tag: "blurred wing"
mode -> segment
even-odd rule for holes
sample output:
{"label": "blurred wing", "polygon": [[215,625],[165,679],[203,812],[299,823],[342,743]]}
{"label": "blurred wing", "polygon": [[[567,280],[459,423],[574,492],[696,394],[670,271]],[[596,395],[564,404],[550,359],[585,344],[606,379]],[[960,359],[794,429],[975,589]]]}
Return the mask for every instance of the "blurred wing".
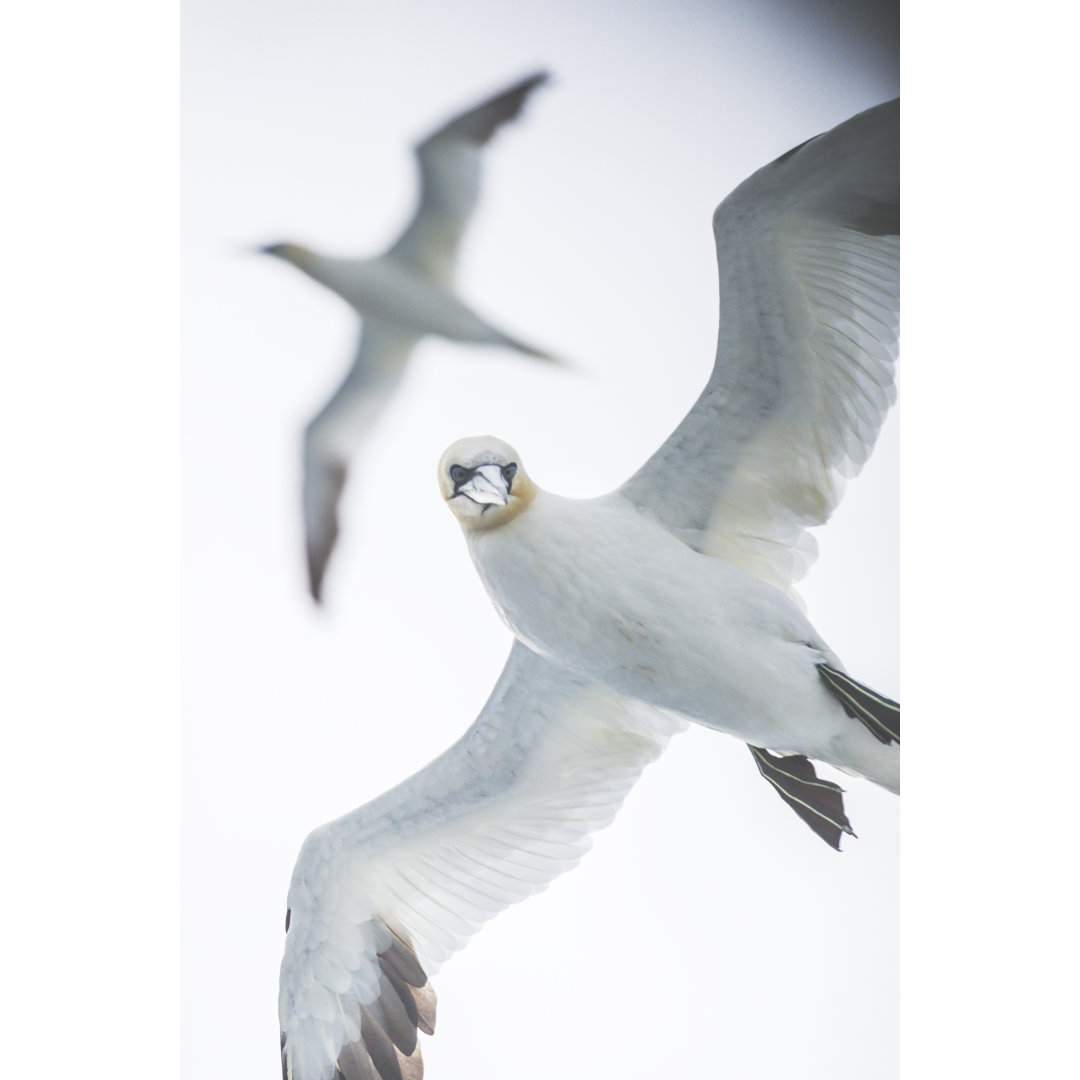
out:
{"label": "blurred wing", "polygon": [[321,604],[323,583],[329,559],[339,535],[338,507],[347,477],[347,464],[337,460],[306,453],[304,462],[303,503],[309,590],[314,600]]}
{"label": "blurred wing", "polygon": [[483,712],[459,742],[417,774],[357,811],[316,830],[304,843],[290,887],[288,925],[279,1004],[285,1080],[392,1080],[422,1076],[417,1030],[432,1033],[435,998],[426,979],[485,922],[502,909],[538,891],[577,862],[590,845],[590,833],[608,824],[644,766],[654,759],[684,723],[571,675],[517,643]]}
{"label": "blurred wing", "polygon": [[654,456],[620,489],[623,496],[650,512],[693,547],[732,561],[786,590],[814,558],[813,541],[802,530],[826,521],[842,493],[839,475],[854,475],[866,460],[894,395],[893,375],[899,328],[899,100],[873,108],[800,146],[755,173],[721,203],[713,217],[719,268],[720,320],[716,363],[706,388],[685,419]]}
{"label": "blurred wing", "polygon": [[421,202],[413,220],[388,254],[448,282],[451,278],[461,236],[479,197],[482,151],[499,127],[519,115],[529,94],[549,77],[541,71],[526,78],[453,119],[426,138],[416,147],[421,175]]}
{"label": "blurred wing", "polygon": [[373,318],[365,317],[358,352],[348,375],[324,407],[309,424],[304,433],[304,451],[302,501],[310,593],[320,603],[325,572],[339,533],[338,507],[346,482],[348,466],[358,446],[376,421],[399,382],[409,355],[419,338]]}

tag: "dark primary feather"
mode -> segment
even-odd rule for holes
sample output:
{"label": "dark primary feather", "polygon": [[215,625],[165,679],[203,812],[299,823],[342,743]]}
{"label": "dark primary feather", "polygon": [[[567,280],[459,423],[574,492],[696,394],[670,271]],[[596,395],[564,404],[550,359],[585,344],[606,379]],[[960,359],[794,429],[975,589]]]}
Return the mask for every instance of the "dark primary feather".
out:
{"label": "dark primary feather", "polygon": [[391,944],[378,955],[380,967],[380,997],[370,1005],[360,1007],[361,1025],[361,1040],[343,1047],[335,1075],[342,1080],[421,1080],[424,1070],[417,1034],[418,1030],[430,1035],[434,1033],[436,996],[412,948],[402,936],[391,930]]}
{"label": "dark primary feather", "polygon": [[842,789],[834,783],[818,778],[811,761],[803,755],[775,755],[763,748],[747,745],[761,774],[774,788],[781,797],[815,833],[834,849],[839,850],[841,834],[855,835],[843,807]]}
{"label": "dark primary feather", "polygon": [[547,81],[550,76],[546,71],[540,71],[524,78],[507,88],[486,99],[473,108],[458,115],[431,134],[420,144],[420,148],[437,139],[449,136],[468,140],[482,146],[486,144],[502,124],[514,119],[521,113],[526,100],[533,90]]}
{"label": "dark primary feather", "polygon": [[479,200],[484,149],[499,128],[518,117],[531,93],[548,79],[547,72],[539,72],[525,78],[454,118],[425,138],[416,148],[421,177],[421,199],[415,215],[388,253],[405,263],[413,265],[443,282],[451,282],[462,236]]}
{"label": "dark primary feather", "polygon": [[339,505],[347,477],[347,466],[344,462],[329,460],[309,461],[305,465],[303,499],[306,521],[306,551],[309,586],[312,597],[321,604],[323,583],[328,563],[339,534]]}
{"label": "dark primary feather", "polygon": [[[436,997],[413,950],[404,937],[387,927],[392,941],[378,956],[380,967],[380,993],[378,999],[367,1005],[359,1005],[361,1038],[342,1047],[335,1067],[334,1080],[422,1080],[424,1070],[417,1031],[430,1035],[434,1032]],[[281,1038],[283,1080],[290,1080],[287,1042],[284,1033]]]}
{"label": "dark primary feather", "polygon": [[351,368],[332,396],[308,425],[304,433],[302,503],[310,595],[319,603],[322,598],[325,575],[339,535],[339,509],[347,479],[349,462],[378,419],[398,384],[407,359],[419,337],[415,332],[402,330],[383,320],[365,317],[359,346]]}
{"label": "dark primary feather", "polygon": [[828,688],[840,702],[848,716],[859,720],[880,741],[887,744],[900,742],[900,707],[898,703],[882,695],[847,675],[824,664],[818,664],[818,671]]}

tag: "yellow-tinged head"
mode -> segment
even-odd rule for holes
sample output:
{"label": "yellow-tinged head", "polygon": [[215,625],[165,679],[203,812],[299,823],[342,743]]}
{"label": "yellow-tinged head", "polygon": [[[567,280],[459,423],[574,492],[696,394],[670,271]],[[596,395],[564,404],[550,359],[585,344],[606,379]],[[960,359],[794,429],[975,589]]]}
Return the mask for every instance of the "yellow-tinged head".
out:
{"label": "yellow-tinged head", "polygon": [[495,437],[483,436],[456,441],[442,456],[438,470],[440,491],[462,526],[468,530],[487,530],[507,523],[527,508],[535,496],[537,489],[522,467],[517,453],[510,445]]}
{"label": "yellow-tinged head", "polygon": [[301,268],[305,266],[313,256],[313,252],[308,248],[298,244],[286,242],[267,245],[256,250],[260,253],[274,256]]}

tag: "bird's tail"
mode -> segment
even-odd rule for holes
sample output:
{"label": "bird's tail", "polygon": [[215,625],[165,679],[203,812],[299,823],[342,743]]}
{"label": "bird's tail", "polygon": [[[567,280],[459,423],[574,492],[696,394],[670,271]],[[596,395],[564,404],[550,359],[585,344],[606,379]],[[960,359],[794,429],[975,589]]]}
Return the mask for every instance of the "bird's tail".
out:
{"label": "bird's tail", "polygon": [[780,796],[813,831],[834,849],[840,850],[841,834],[855,835],[844,810],[842,789],[836,784],[818,777],[811,761],[803,755],[776,755],[763,748],[747,745],[762,776],[770,783]]}
{"label": "bird's tail", "polygon": [[898,703],[878,693],[847,675],[823,663],[818,665],[818,671],[829,690],[839,701],[847,715],[858,720],[883,744],[900,743],[900,707]]}
{"label": "bird's tail", "polygon": [[500,336],[498,344],[537,359],[564,367],[569,366],[565,360],[551,353],[533,346],[504,332],[499,331]]}

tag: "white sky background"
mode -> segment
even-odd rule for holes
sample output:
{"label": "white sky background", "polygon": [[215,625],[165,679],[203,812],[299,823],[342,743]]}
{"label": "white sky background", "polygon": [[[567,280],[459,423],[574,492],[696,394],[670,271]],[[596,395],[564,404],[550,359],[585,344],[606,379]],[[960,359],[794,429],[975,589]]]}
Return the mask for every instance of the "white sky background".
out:
{"label": "white sky background", "polygon": [[[223,253],[224,246],[289,234],[348,247],[394,232],[411,176],[404,144],[449,111],[539,61],[561,77],[491,158],[500,169],[521,169],[546,139],[590,116],[565,96],[591,89],[638,126],[659,95],[684,86],[681,109],[725,109],[726,123],[653,119],[649,138],[671,158],[671,183],[634,206],[634,236],[595,199],[537,298],[550,305],[534,316],[493,248],[501,197],[514,230],[525,226],[507,180],[494,178],[468,254],[465,288],[484,308],[577,356],[596,378],[548,388],[566,425],[511,414],[511,390],[546,407],[539,380],[506,357],[418,356],[416,388],[445,373],[447,395],[471,372],[506,380],[499,415],[543,482],[571,491],[576,479],[552,456],[579,436],[573,411],[603,393],[634,415],[630,377],[646,385],[648,407],[670,383],[670,425],[697,391],[711,356],[713,286],[708,212],[744,173],[841,115],[794,121],[819,89],[804,40],[770,55],[751,24],[728,36],[698,34],[672,63],[669,33],[642,32],[628,9],[591,9],[604,29],[521,27],[485,61],[453,67],[489,27],[475,17],[433,38],[442,54],[417,66],[446,82],[388,126],[365,169],[398,169],[392,190],[368,200],[349,176],[325,235],[306,222],[315,200],[289,187],[266,214],[249,212],[263,188],[286,177],[304,128],[289,101],[333,73],[341,119],[321,128],[328,155],[339,155],[360,114],[364,78],[371,125],[389,105],[382,72],[403,64],[386,29],[320,45],[338,59],[305,76],[296,32],[267,37],[274,10],[262,3],[227,21],[188,7],[187,484],[188,709],[185,1076],[277,1076],[275,987],[286,883],[302,833],[425,762],[472,720],[508,644],[476,589],[460,538],[437,498],[419,423],[387,417],[424,470],[406,520],[431,511],[431,550],[353,548],[330,624],[305,613],[293,501],[295,429],[346,361],[348,321],[316,294],[278,360],[266,321],[305,301],[303,280]],[[179,1078],[179,650],[176,14],[166,2],[60,0],[11,9],[0,45],[5,124],[3,314],[0,323],[1,632],[0,713],[5,1064],[16,1077],[64,1067],[92,1078]],[[1074,362],[1075,258],[1075,38],[1066,8],[1038,3],[1007,13],[908,2],[904,8],[904,536],[903,1065],[908,1077],[1064,1076],[1075,1057],[1076,869],[1074,746],[1076,366]],[[839,1056],[843,1076],[858,1045],[891,1060],[889,972],[858,948],[892,954],[891,912],[876,909],[869,888],[893,900],[895,801],[852,782],[848,798],[862,838],[832,856],[747,771],[730,739],[691,732],[651,769],[580,869],[488,926],[440,973],[440,1034],[426,1043],[432,1077],[524,1075],[539,1054],[561,1075],[590,1075],[581,1044],[604,1058],[592,1074],[755,1075],[795,1037]],[[879,516],[895,503],[884,443],[821,537],[823,557],[806,583],[814,619],[858,673],[893,690],[894,615],[856,562],[895,540]],[[475,639],[476,700],[407,715],[412,744],[363,752],[372,720],[356,693],[412,695],[462,659]],[[585,147],[553,152],[561,168],[617,170],[616,192],[640,173],[621,166],[650,143],[604,124]],[[260,418],[271,386],[281,397],[271,433],[238,439],[214,461],[198,445],[218,438],[202,388]],[[596,230],[607,283],[631,264],[634,277],[598,296],[592,336],[566,310],[589,310],[582,290],[565,284]],[[676,328],[699,319],[698,341],[639,371],[648,322],[696,290]],[[848,981],[803,996],[779,978],[815,947]],[[402,612],[378,594],[382,579],[413,589],[424,562],[431,599]],[[589,477],[614,484],[646,453],[620,463],[589,447]],[[662,242],[700,246],[668,263],[638,250],[646,227]],[[691,206],[687,186],[707,159],[730,173]],[[864,499],[879,499],[862,540],[844,538]],[[193,70],[232,72],[207,105]],[[761,130],[730,113],[777,99]],[[204,164],[213,124],[224,123],[215,181]],[[574,188],[551,183],[529,210],[541,214]],[[378,477],[359,490],[371,506],[398,493]],[[475,424],[461,395],[445,441]],[[251,184],[225,179],[262,146]],[[389,626],[386,645],[368,631],[363,601]],[[237,326],[199,327],[208,303]],[[434,622],[453,606],[470,639]],[[338,697],[329,680],[349,664],[350,693]],[[307,173],[319,193],[331,179],[319,160]],[[768,944],[786,968],[747,958]],[[853,620],[830,605],[859,601],[868,607]],[[299,786],[319,758],[325,784]],[[312,384],[279,388],[264,371]],[[380,542],[360,523],[351,544]],[[555,249],[554,213],[540,241]],[[723,62],[702,65],[709,41]]]}
{"label": "white sky background", "polygon": [[[2,672],[0,676],[4,1063],[14,1077],[65,1067],[89,1078],[179,1078],[178,657],[177,34],[173,7],[139,0],[60,1],[11,9],[0,44],[5,153],[0,390]],[[1076,512],[1075,215],[1075,36],[1060,4],[976,15],[966,5],[904,4],[904,539],[903,1076],[1062,1077],[1075,1059],[1077,908],[1074,746],[1077,594],[1070,559]],[[850,939],[891,950],[889,927],[868,933],[867,882],[893,896],[895,802],[852,783],[848,797],[862,838],[840,857],[797,839],[799,822],[749,781],[729,739],[677,739],[579,869],[493,922],[440,974],[441,1028],[425,1052],[443,1076],[520,1075],[539,1054],[565,1076],[584,1040],[605,1056],[594,1076],[637,1075],[664,1054],[660,1075],[707,1075],[704,1053],[729,1054],[727,1076],[754,1075],[791,1035],[806,1039],[823,990],[801,1000],[746,951],[775,944],[774,959]],[[231,632],[214,687],[190,695],[189,716],[205,709],[187,794],[186,1076],[278,1076],[274,993],[287,877],[303,830],[383,788],[455,738],[484,696],[433,712],[408,751],[361,752],[362,708],[323,690],[328,673],[376,670],[402,694],[460,658],[452,628],[433,650],[422,636],[443,605],[419,604],[408,676],[365,665],[358,596],[372,602],[383,568],[354,555],[357,584],[300,650],[299,534],[288,540],[294,421],[335,378],[349,344],[314,340],[336,316],[323,306],[294,336],[326,374],[281,355],[283,378],[310,372],[310,402],[291,389],[274,433],[217,461],[215,482],[188,437],[188,678],[205,680],[207,650]],[[246,205],[286,167],[281,95],[256,140],[255,107],[272,82],[241,71],[271,19],[269,4],[251,5],[220,60],[236,73],[211,110],[197,109],[189,75],[188,180],[212,195],[200,123],[232,117],[218,160],[237,163],[253,140],[269,146],[255,183],[225,211],[188,201],[188,417],[207,418],[193,364],[214,355],[221,389],[235,365],[272,370],[265,321],[301,300],[303,281],[239,260],[215,289],[202,284],[224,244],[307,230],[302,211],[275,202],[272,222],[242,220]],[[624,5],[597,33],[530,30],[460,78],[460,92],[417,102],[373,159],[410,181],[403,139],[532,63],[550,63],[562,78],[491,160],[514,169],[551,124],[579,120],[561,95],[590,83],[617,108],[646,108],[672,85],[693,83],[683,102],[747,109],[752,98],[717,81],[738,70],[762,95],[798,69],[803,85],[779,101],[769,123],[786,122],[828,78],[810,78],[802,45],[765,70],[743,66],[747,37],[712,39],[729,64],[645,66],[610,85],[593,76],[634,28]],[[863,498],[893,500],[882,447],[822,535],[823,558],[808,580],[813,617],[860,674],[896,685],[873,665],[894,655],[885,603],[842,564],[874,549],[842,539]],[[494,313],[579,355],[598,374],[619,362],[603,342],[652,310],[626,301],[591,342],[571,322],[510,307],[525,296],[490,295],[506,271],[481,248],[498,234],[477,221],[465,286]],[[656,268],[608,218],[604,282],[633,258],[635,278],[680,276],[663,303],[705,287],[701,343],[673,356],[706,370],[712,347],[712,252]],[[732,173],[686,226],[707,247],[707,212],[731,183],[807,132],[798,123],[766,153],[730,139],[714,118],[690,132],[672,189],[680,194],[713,144]],[[810,1040],[844,1057],[877,1043],[862,1034],[882,978],[847,954],[849,983]],[[500,408],[543,482],[571,489],[547,420],[526,446],[526,418],[509,416],[509,393]],[[354,180],[342,178],[341,228],[394,230],[392,199],[367,208]],[[429,559],[448,561],[436,595],[474,579],[444,508]],[[259,294],[241,335],[197,328],[197,290],[223,314],[238,309],[242,286]],[[339,43],[338,86],[402,60],[360,55],[367,34]],[[238,562],[225,545],[252,516],[230,512],[229,498],[277,505]],[[223,26],[190,7],[186,66],[213,70],[206,50]],[[475,598],[475,664],[502,662],[494,619]],[[279,630],[238,599],[245,574],[283,619]],[[278,35],[272,81],[291,80],[299,37]],[[301,753],[349,775],[297,787]],[[345,101],[327,151],[338,153],[361,108]],[[629,471],[590,448],[597,487]],[[216,595],[206,588],[208,527],[221,547]],[[571,247],[579,251],[607,213],[595,200]],[[622,144],[610,134],[585,148],[596,169]],[[290,700],[271,698],[291,668],[307,677]],[[826,609],[843,598],[873,605],[852,621]],[[428,373],[473,362],[460,349],[445,362],[417,357]],[[686,200],[657,192],[656,213],[681,214]],[[436,40],[474,46],[478,22]],[[799,914],[819,894],[843,915]],[[279,583],[246,568],[257,556],[278,568]],[[491,355],[483,374],[527,369]],[[508,1057],[493,1066],[484,1055],[505,1034]],[[232,397],[253,418],[260,410],[233,382]],[[222,492],[210,516],[193,495]],[[266,649],[257,673],[246,641]],[[536,214],[564,191],[550,184]],[[652,402],[660,380],[643,372]],[[564,168],[582,151],[557,151]]]}
{"label": "white sky background", "polygon": [[[185,12],[185,328],[183,377],[184,649],[183,750],[184,1074],[193,1078],[277,1075],[276,995],[288,879],[303,836],[415,771],[458,737],[487,699],[511,643],[472,570],[458,527],[438,496],[433,468],[455,437],[490,432],[514,442],[539,484],[566,495],[596,495],[619,484],[659,445],[698,395],[713,361],[716,309],[711,210],[742,178],[793,145],[899,92],[893,41],[853,17],[859,5],[548,3],[538,8],[483,2],[408,5],[189,0]],[[833,854],[770,791],[740,743],[697,729],[674,741],[579,868],[486,926],[438,975],[439,1025],[423,1049],[431,1079],[710,1076],[763,1080],[789,1075],[850,1080],[896,1075],[898,801],[861,780],[843,778],[857,839]],[[291,238],[342,255],[375,253],[398,232],[415,198],[412,143],[453,112],[538,66],[555,76],[490,150],[482,202],[465,246],[460,291],[496,323],[576,361],[576,374],[556,373],[503,352],[424,341],[402,390],[353,471],[323,615],[306,598],[298,501],[300,428],[345,372],[357,331],[351,311],[287,266],[245,253],[257,244]],[[812,619],[858,678],[898,696],[898,417],[893,413],[871,462],[819,538],[822,556],[803,586]]]}

